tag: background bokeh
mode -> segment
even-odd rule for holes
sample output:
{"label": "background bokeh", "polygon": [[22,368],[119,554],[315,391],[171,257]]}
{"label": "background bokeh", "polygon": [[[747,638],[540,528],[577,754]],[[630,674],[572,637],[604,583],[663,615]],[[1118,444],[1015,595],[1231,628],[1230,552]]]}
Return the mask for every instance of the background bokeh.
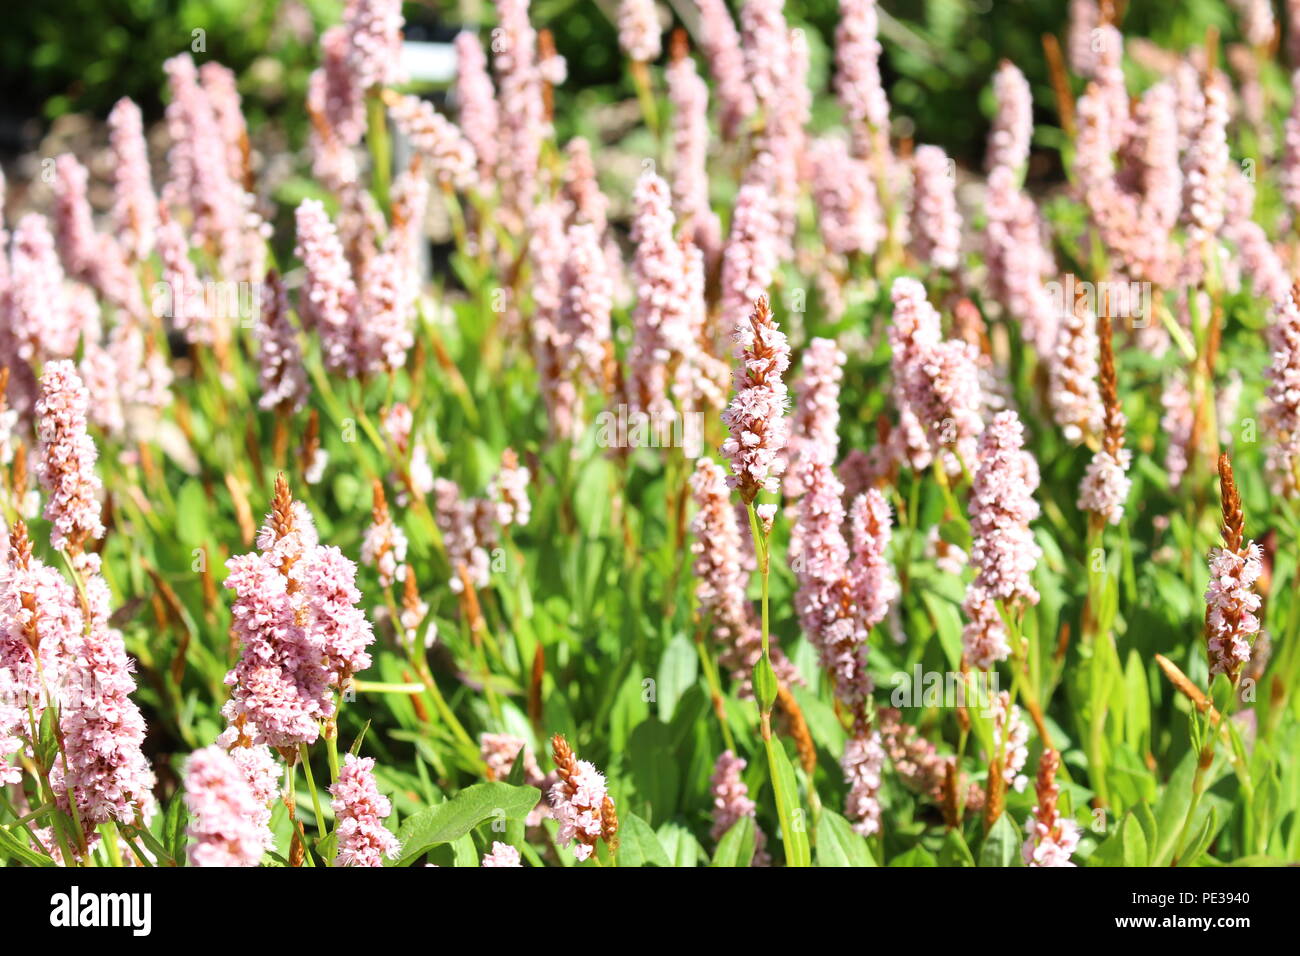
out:
{"label": "background bokeh", "polygon": [[[4,30],[0,32],[0,147],[8,156],[34,146],[51,121],[72,112],[102,117],[119,96],[130,95],[155,119],[162,109],[162,60],[190,46],[193,30],[205,30],[206,54],[236,69],[253,129],[271,119],[296,143],[303,134],[302,102],[309,71],[315,64],[319,31],[340,18],[341,0],[19,0],[6,6]],[[964,163],[978,162],[991,103],[987,80],[1000,58],[1011,58],[1031,80],[1039,105],[1052,103],[1041,43],[1043,33],[1063,34],[1067,0],[883,0],[881,26],[887,87],[896,113],[915,122],[915,138],[941,145]],[[611,21],[617,0],[534,0],[533,22],[551,28],[570,67],[570,81],[561,96],[586,100],[593,106],[630,96]],[[1122,22],[1128,38],[1146,36],[1177,49],[1199,41],[1208,25],[1217,25],[1227,40],[1235,39],[1236,18],[1225,0],[1131,0]],[[409,37],[447,41],[464,25],[490,25],[494,14],[490,0],[406,2]],[[814,81],[824,85],[837,0],[786,0],[789,22],[809,29]],[[660,2],[662,16],[691,26],[695,9],[691,0]],[[834,115],[828,98],[819,106]],[[560,116],[582,115],[562,108]]]}

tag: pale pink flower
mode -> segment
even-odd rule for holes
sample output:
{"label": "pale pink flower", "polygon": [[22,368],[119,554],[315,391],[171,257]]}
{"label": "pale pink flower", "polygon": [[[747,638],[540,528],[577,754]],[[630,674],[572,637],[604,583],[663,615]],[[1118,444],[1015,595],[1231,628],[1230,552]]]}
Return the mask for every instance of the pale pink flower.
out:
{"label": "pale pink flower", "polygon": [[233,756],[216,743],[191,754],[186,769],[184,790],[189,822],[186,833],[190,842],[187,851],[189,866],[256,867],[273,844],[273,836],[265,822],[259,819],[265,812],[265,803],[259,800]]}
{"label": "pale pink flower", "polygon": [[[748,794],[748,789],[741,776],[748,762],[726,749],[717,759],[710,781],[710,790],[712,798],[712,825],[709,836],[715,841],[720,840],[741,818],[756,818],[756,805]],[[751,866],[764,866],[770,864],[770,858],[765,849],[767,836],[755,822],[754,833],[754,853]]]}
{"label": "pale pink flower", "polygon": [[851,576],[849,548],[843,533],[844,522],[843,489],[828,460],[813,458],[806,459],[800,466],[804,493],[798,504],[798,550],[791,561],[799,584],[794,603],[803,632],[817,649],[822,666],[832,680],[837,698],[861,718],[873,686],[866,668],[868,628],[854,600],[855,583]]}
{"label": "pale pink flower", "polygon": [[66,810],[74,799],[81,822],[89,828],[108,821],[128,822],[147,821],[154,811],[154,774],[141,748],[145,737],[145,722],[130,694],[136,689],[132,662],[127,656],[121,633],[109,625],[109,587],[99,573],[98,555],[86,555],[83,560],[85,602],[89,614],[75,655],[62,680],[59,720],[64,758],[53,766],[49,783],[60,805]]}
{"label": "pale pink flower", "polygon": [[1179,165],[1179,146],[1177,118],[1176,91],[1172,83],[1165,81],[1152,86],[1143,95],[1136,109],[1136,120],[1141,133],[1141,207],[1143,219],[1151,221],[1158,237],[1159,230],[1170,231],[1176,226],[1182,210],[1182,172]]}
{"label": "pale pink flower", "polygon": [[1127,474],[1131,461],[1131,450],[1121,447],[1116,455],[1103,448],[1098,450],[1087,466],[1084,479],[1081,484],[1078,505],[1079,509],[1093,512],[1103,517],[1109,524],[1118,524],[1123,514],[1125,504],[1132,482]]}
{"label": "pale pink flower", "polygon": [[892,515],[888,502],[878,489],[872,488],[854,499],[850,512],[852,539],[852,554],[850,569],[854,598],[864,629],[869,630],[884,619],[900,595],[899,586],[886,554],[892,534]]}
{"label": "pale pink flower", "polygon": [[801,374],[795,386],[797,397],[786,450],[786,463],[783,484],[783,495],[790,501],[797,499],[803,492],[798,465],[800,461],[815,459],[833,463],[838,456],[839,396],[844,364],[846,357],[833,339],[815,338],[810,341],[802,359]]}
{"label": "pale pink flower", "polygon": [[708,150],[710,139],[708,120],[708,88],[696,71],[695,61],[685,53],[675,57],[666,70],[669,98],[673,106],[673,139],[672,192],[675,209],[679,218],[710,261],[716,259],[721,245],[720,224],[709,203]]}
{"label": "pale pink flower", "polygon": [[1069,22],[1067,39],[1068,55],[1070,66],[1077,74],[1085,78],[1092,78],[1096,72],[1098,60],[1098,51],[1094,43],[1095,32],[1101,24],[1101,16],[1098,0],[1069,0]]}
{"label": "pale pink flower", "polygon": [[727,485],[739,490],[742,501],[751,504],[760,491],[777,492],[784,465],[782,457],[789,433],[784,411],[788,401],[783,375],[789,366],[789,345],[773,319],[766,296],[759,296],[748,318],[736,325],[734,352],[736,363],[733,378],[734,397],[722,417],[729,433],[721,452],[730,459],[733,470]]}
{"label": "pale pink flower", "polygon": [[1059,328],[1054,349],[1050,354],[1048,396],[1054,419],[1067,441],[1077,445],[1089,436],[1100,436],[1104,426],[1104,410],[1097,382],[1098,370],[1098,344],[1096,332],[1096,318],[1083,299],[1077,299],[1075,303],[1061,312]]}
{"label": "pale pink flower", "polygon": [[938,269],[949,271],[957,268],[961,241],[961,218],[957,208],[955,192],[955,168],[943,150],[936,146],[924,145],[917,148],[913,157],[914,179],[910,222],[912,251],[924,263]]}
{"label": "pale pink flower", "polygon": [[720,125],[725,138],[732,139],[740,129],[741,125],[756,109],[755,95],[745,73],[745,62],[739,34],[724,0],[696,0],[700,13],[700,45],[713,78],[720,107]]}
{"label": "pale pink flower", "polygon": [[261,299],[253,333],[258,345],[259,383],[262,393],[258,399],[259,407],[265,410],[282,408],[293,414],[305,407],[309,391],[297,330],[290,318],[287,294],[277,273],[269,272],[261,289]]}
{"label": "pale pink flower", "polygon": [[0,783],[18,783],[22,777],[22,768],[9,759],[28,740],[32,717],[38,723],[81,647],[84,628],[80,603],[74,589],[60,573],[31,555],[31,544],[21,524],[11,532],[5,562],[0,567]]}
{"label": "pale pink flower", "polygon": [[1021,71],[1009,60],[1002,60],[994,77],[993,85],[997,108],[986,151],[986,165],[989,170],[1005,167],[1018,173],[1027,163],[1033,127],[1033,107],[1030,86]]}
{"label": "pale pink flower", "polygon": [[1016,175],[1010,166],[998,165],[989,173],[986,200],[987,222],[984,235],[986,261],[990,290],[1011,317],[1020,323],[1021,340],[1033,344],[1041,359],[1050,360],[1059,322],[1059,309],[1044,283],[1044,277],[1055,272],[1055,265],[1045,246],[1043,225],[1033,200],[1015,186]]}
{"label": "pale pink flower", "polygon": [[[866,126],[870,132],[888,135],[889,126],[889,103],[881,82],[879,63],[881,48],[878,38],[878,20],[876,0],[840,0],[840,16],[835,35],[835,89],[851,125],[855,127],[855,142],[864,143],[861,127]],[[860,148],[857,155],[865,157]]]}
{"label": "pale pink flower", "polygon": [[325,367],[331,371],[353,376],[361,373],[364,357],[358,347],[359,330],[355,327],[358,291],[351,274],[351,270],[336,230],[319,200],[305,199],[296,209],[297,242],[295,251],[304,264],[306,276],[299,300],[299,311],[305,324],[316,331],[320,338]]}
{"label": "pale pink flower", "polygon": [[562,370],[572,388],[578,383],[598,390],[603,382],[607,343],[610,339],[610,325],[613,300],[613,283],[608,271],[607,262],[596,227],[588,223],[577,223],[569,228],[565,242],[567,252],[560,275],[560,300],[558,318],[558,340],[569,352],[563,359]]}
{"label": "pale pink flower", "polygon": [[494,34],[493,49],[499,96],[499,113],[501,120],[501,142],[497,174],[506,211],[521,225],[526,221],[534,203],[541,145],[545,126],[542,83],[536,64],[537,36],[529,20],[529,0],[496,0],[500,25]]}
{"label": "pale pink flower", "polygon": [[1255,542],[1247,542],[1242,550],[1235,551],[1225,547],[1214,548],[1209,563],[1210,576],[1205,596],[1208,608],[1206,619],[1210,678],[1222,673],[1234,681],[1241,666],[1249,662],[1251,655],[1251,643],[1261,627],[1257,614],[1262,599],[1253,589],[1263,571],[1262,552]]}
{"label": "pale pink flower", "polygon": [[967,619],[962,633],[964,656],[971,666],[980,669],[988,669],[1010,656],[1009,634],[999,612],[994,595],[977,583],[973,582],[967,589],[963,604],[963,611]]}
{"label": "pale pink flower", "polygon": [[1232,6],[1236,8],[1240,19],[1240,27],[1243,38],[1252,46],[1262,48],[1270,46],[1274,38],[1276,27],[1276,20],[1270,0],[1232,0]]}
{"label": "pale pink flower", "polygon": [[140,110],[131,99],[124,97],[117,102],[107,118],[113,161],[114,200],[112,210],[113,223],[124,247],[136,261],[146,259],[152,250],[157,222],[158,201],[153,188]]}
{"label": "pale pink flower", "polygon": [[89,538],[100,538],[104,535],[99,498],[103,486],[95,471],[97,448],[85,429],[89,395],[72,362],[60,360],[46,363],[41,378],[41,397],[36,406],[37,427],[40,455],[37,472],[48,497],[43,516],[51,522],[51,545],[57,549],[66,549],[76,557]]}
{"label": "pale pink flower", "polygon": [[554,783],[549,792],[550,806],[559,824],[557,839],[560,844],[573,843],[574,856],[581,862],[589,859],[593,852],[595,843],[603,834],[602,808],[608,796],[605,778],[588,761],[576,760],[569,773]]}
{"label": "pale pink flower", "polygon": [[337,825],[338,848],[336,863],[342,866],[381,867],[384,859],[397,857],[400,851],[399,841],[382,823],[392,812],[391,802],[378,791],[374,776],[374,758],[357,758],[349,752],[339,772],[338,782],[329,787]]}
{"label": "pale pink flower", "polygon": [[1022,772],[1028,757],[1027,744],[1030,730],[1023,718],[1020,708],[1011,704],[1009,691],[1002,691],[992,702],[992,713],[995,753],[1001,752],[1002,762],[1002,781],[1017,792],[1023,792],[1028,780]]}
{"label": "pale pink flower", "polygon": [[860,723],[846,743],[841,763],[844,779],[849,786],[845,807],[845,815],[851,821],[853,830],[864,836],[870,836],[881,831],[881,810],[877,796],[880,786],[885,756],[880,734]]}
{"label": "pale pink flower", "polygon": [[[753,667],[761,655],[761,634],[745,592],[749,577],[746,553],[747,535],[743,536],[736,509],[732,508],[725,470],[707,458],[701,456],[690,479],[690,486],[697,511],[691,523],[693,564],[692,569],[696,580],[695,593],[701,619],[709,621],[712,635],[719,648],[719,664],[730,671],[743,696],[753,696],[750,684]],[[798,681],[797,670],[774,644],[770,649],[773,666],[779,678],[785,682]]]}
{"label": "pale pink flower", "polygon": [[1267,471],[1273,493],[1294,498],[1300,491],[1300,306],[1293,291],[1273,305],[1268,337],[1273,359],[1266,373],[1268,384],[1263,421],[1264,429],[1270,440],[1266,455]]}
{"label": "pale pink flower", "polygon": [[522,867],[520,851],[505,843],[494,841],[492,849],[483,856],[481,866],[486,867]]}
{"label": "pale pink flower", "polygon": [[1204,256],[1206,248],[1223,226],[1229,168],[1231,164],[1227,139],[1229,112],[1227,80],[1217,71],[1212,71],[1205,79],[1202,86],[1203,110],[1201,122],[1184,157],[1183,217],[1187,227],[1189,248]]}
{"label": "pale pink flower", "polygon": [[[194,231],[217,249],[224,270],[230,272],[249,251],[244,246],[250,242],[250,198],[239,181],[232,177],[230,152],[213,99],[200,83],[199,74],[190,55],[186,52],[164,62],[172,97],[166,112],[166,121],[172,145],[168,155],[169,178],[164,187],[162,199],[168,207],[187,206],[194,214]],[[259,220],[254,233],[263,230]],[[239,279],[251,279],[250,275],[238,275]],[[252,274],[259,279],[263,269]]]}
{"label": "pale pink flower", "polygon": [[229,177],[233,184],[242,184],[246,174],[247,125],[244,117],[235,72],[218,62],[210,60],[199,66],[199,75],[202,87],[211,105],[215,122],[226,148],[225,152]]}
{"label": "pale pink flower", "polygon": [[[566,258],[566,239],[563,210],[559,201],[547,201],[535,206],[529,217],[530,236],[528,254],[532,264],[532,284],[533,314],[530,321],[533,352],[539,378],[539,387],[547,409],[551,435],[556,441],[574,438],[579,426],[579,393],[568,372],[574,360],[569,350],[571,344],[561,324]],[[580,266],[576,262],[571,265],[570,279],[579,279],[576,271]],[[594,279],[594,274],[584,274],[583,278]],[[579,294],[568,287],[570,296]],[[576,313],[570,313],[570,319],[577,319]]]}
{"label": "pale pink flower", "polygon": [[592,226],[599,240],[606,232],[609,201],[600,188],[589,142],[584,137],[573,137],[565,147],[566,159],[563,184],[563,195],[570,205],[567,220],[569,225],[585,224]]}
{"label": "pale pink flower", "polygon": [[369,666],[368,645],[374,640],[371,627],[357,604],[361,597],[354,584],[356,567],[335,548],[319,546],[308,509],[288,497],[287,486],[277,485],[276,506],[258,536],[259,551],[232,558],[226,563],[230,573],[226,583],[237,594],[232,607],[232,634],[240,641],[240,659],[225,681],[233,689],[223,714],[248,740],[280,748],[316,741],[320,722],[334,713],[331,688],[342,688],[353,674]]}
{"label": "pale pink flower", "polygon": [[387,99],[390,114],[397,129],[409,138],[415,151],[427,160],[434,178],[438,183],[456,190],[464,190],[475,183],[477,163],[475,151],[469,140],[458,127],[435,110],[430,102],[415,95],[394,95]]}
{"label": "pale pink flower", "polygon": [[963,463],[968,469],[976,454],[976,441],[983,428],[981,413],[984,400],[980,386],[978,366],[978,348],[965,341],[950,339],[921,349],[907,372],[906,387],[908,394],[907,407],[914,412],[930,444],[931,454],[940,458],[949,474],[961,475]]}
{"label": "pale pink flower", "polygon": [[334,26],[321,35],[322,65],[309,75],[306,107],[311,123],[310,145],[313,175],[332,190],[339,191],[356,183],[359,171],[353,148],[360,142],[365,126],[365,106],[361,91],[356,87],[347,64],[347,36],[343,26]]}
{"label": "pale pink flower", "polygon": [[484,184],[491,182],[499,155],[498,133],[500,121],[494,86],[487,70],[487,60],[477,34],[465,30],[455,37],[456,61],[456,80],[455,89],[460,129],[472,147],[478,163],[479,183]]}
{"label": "pale pink flower", "polygon": [[661,32],[655,0],[620,0],[617,12],[618,42],[623,51],[631,60],[644,63],[651,63],[657,60],[662,50]]}
{"label": "pale pink flower", "polygon": [[1059,763],[1059,753],[1049,749],[1041,755],[1036,787],[1038,801],[1025,827],[1031,832],[1023,846],[1022,856],[1028,867],[1073,867],[1070,857],[1077,847],[1080,835],[1078,824],[1074,821],[1061,816],[1057,807],[1059,788],[1054,779]]}
{"label": "pale pink flower", "polygon": [[495,514],[495,509],[490,502],[480,499],[463,499],[458,484],[447,479],[439,478],[432,483],[435,500],[434,519],[442,534],[452,571],[448,585],[453,592],[460,593],[464,588],[459,571],[461,565],[466,569],[471,583],[475,588],[486,587],[489,582],[491,568],[488,552],[496,543],[493,529],[486,516]]}
{"label": "pale pink flower", "polygon": [[[360,354],[352,357],[366,373],[394,372],[405,365],[406,357],[414,342],[415,301],[416,284],[409,280],[410,263],[403,247],[384,248],[365,263],[359,283],[359,295],[355,304],[360,313],[354,320],[355,332],[363,338],[357,345]],[[388,239],[394,239],[398,234],[393,232]]]}
{"label": "pale pink flower", "polygon": [[516,762],[522,753],[524,761],[524,781],[531,786],[537,786],[544,776],[532,751],[528,748],[524,739],[509,734],[483,733],[480,737],[480,754],[487,768],[487,776],[490,781],[503,781],[509,778]]}
{"label": "pale pink flower", "polygon": [[972,539],[971,560],[976,572],[974,583],[1001,601],[1037,603],[1039,596],[1032,582],[1032,573],[1042,553],[1035,541],[1029,524],[1039,516],[1039,506],[1032,496],[1039,483],[1039,471],[1032,454],[1024,450],[1024,429],[1015,411],[1004,411],[995,416],[980,438],[978,461],[973,480],[969,505]]}
{"label": "pale pink flower", "polygon": [[230,573],[225,584],[237,594],[232,605],[232,635],[240,642],[240,660],[225,678],[232,696],[223,709],[223,715],[252,741],[283,749],[314,742],[319,734],[319,723],[333,711],[328,695],[328,676],[317,652],[305,645],[305,633],[295,625],[293,604],[288,589],[288,578],[261,554],[253,553],[232,558],[226,563]]}
{"label": "pale pink flower", "polygon": [[1192,395],[1187,384],[1185,373],[1176,372],[1167,383],[1161,396],[1163,412],[1159,428],[1169,438],[1165,459],[1165,467],[1169,477],[1170,488],[1178,489],[1188,468],[1190,445],[1195,418]]}
{"label": "pale pink flower", "polygon": [[785,88],[785,79],[789,64],[788,28],[783,13],[783,0],[742,0],[739,19],[742,39],[742,52],[746,75],[757,105],[769,124],[780,105],[779,99]]}
{"label": "pale pink flower", "polygon": [[508,448],[503,451],[500,468],[489,484],[488,496],[496,505],[496,519],[498,524],[504,528],[513,524],[522,527],[529,523],[531,508],[528,490],[531,479],[530,470],[520,462],[513,449]]}
{"label": "pale pink flower", "polygon": [[344,13],[344,25],[348,42],[347,60],[357,87],[364,92],[376,86],[391,86],[404,82],[405,78],[400,68],[403,21],[401,0],[348,0]]}
{"label": "pale pink flower", "polygon": [[377,569],[380,587],[389,587],[395,582],[404,580],[407,572],[405,564],[408,544],[405,533],[392,520],[391,513],[385,508],[378,520],[373,520],[363,535],[361,549],[361,561]]}
{"label": "pale pink flower", "polygon": [[920,410],[913,407],[913,393],[910,382],[915,367],[924,353],[939,343],[941,336],[939,316],[928,300],[924,286],[915,279],[903,276],[895,280],[891,290],[893,313],[888,333],[891,346],[892,399],[899,416],[899,426],[892,434],[899,456],[918,471],[929,467],[933,457],[930,438],[920,418]]}
{"label": "pale pink flower", "polygon": [[51,358],[69,358],[74,354],[81,329],[71,318],[64,287],[64,275],[47,220],[38,214],[25,214],[13,232],[10,250],[9,283],[7,292],[8,326],[16,356],[34,367]]}
{"label": "pale pink flower", "polygon": [[633,315],[634,337],[628,359],[629,373],[628,392],[632,408],[657,420],[672,412],[668,395],[669,365],[692,349],[683,254],[673,235],[674,225],[669,186],[651,170],[642,174],[635,188],[632,236],[635,247],[632,270],[636,299]]}
{"label": "pale pink flower", "polygon": [[843,255],[855,253],[872,255],[883,237],[884,231],[876,187],[865,162],[852,156],[843,140],[834,136],[814,140],[809,149],[809,159],[812,169],[812,193],[817,207],[821,232],[828,250]]}
{"label": "pale pink flower", "polygon": [[[186,341],[192,344],[210,345],[226,335],[226,330],[219,325],[208,306],[204,286],[190,257],[190,246],[181,225],[163,212],[161,224],[156,232],[156,245],[162,265],[162,275],[166,296],[164,303],[173,328],[184,334]],[[155,302],[155,312],[159,311],[159,304]]]}
{"label": "pale pink flower", "polygon": [[[742,185],[736,196],[729,236],[724,248],[721,272],[721,313],[727,323],[734,322],[751,308],[756,299],[766,294],[772,284],[778,263],[777,243],[779,228],[770,191],[761,184],[752,183]],[[753,161],[761,162],[762,155]]]}

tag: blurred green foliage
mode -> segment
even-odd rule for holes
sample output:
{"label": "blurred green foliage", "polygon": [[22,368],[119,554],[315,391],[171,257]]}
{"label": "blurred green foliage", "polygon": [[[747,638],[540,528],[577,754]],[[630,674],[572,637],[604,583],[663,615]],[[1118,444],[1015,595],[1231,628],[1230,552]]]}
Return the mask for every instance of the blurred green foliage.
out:
{"label": "blurred green foliage", "polygon": [[[219,60],[237,70],[253,127],[272,116],[295,138],[303,131],[302,102],[309,72],[316,65],[318,33],[341,16],[342,0],[50,0],[15,4],[0,40],[0,100],[10,110],[38,112],[48,119],[74,110],[103,115],[120,96],[131,95],[155,116],[162,101],[161,61],[192,46],[195,30],[205,30],[206,57]],[[1030,79],[1040,111],[1054,103],[1041,42],[1045,32],[1064,36],[1068,0],[881,0],[881,36],[885,47],[884,78],[902,133],[942,145],[962,162],[979,163],[992,102],[988,80],[1000,59],[1012,59]],[[533,0],[533,23],[550,28],[569,65],[570,81],[560,95],[560,116],[572,115],[573,98],[596,102],[632,95],[612,21],[617,0]],[[1236,38],[1236,19],[1225,0],[1132,0],[1122,23],[1128,37],[1148,36],[1176,50],[1201,41],[1207,26],[1214,24],[1228,41]],[[411,35],[446,40],[463,25],[490,24],[495,16],[491,0],[425,0],[404,5]],[[790,24],[810,30],[815,89],[826,91],[839,0],[788,0],[784,7]],[[695,20],[693,0],[674,0],[661,4],[677,25]]]}

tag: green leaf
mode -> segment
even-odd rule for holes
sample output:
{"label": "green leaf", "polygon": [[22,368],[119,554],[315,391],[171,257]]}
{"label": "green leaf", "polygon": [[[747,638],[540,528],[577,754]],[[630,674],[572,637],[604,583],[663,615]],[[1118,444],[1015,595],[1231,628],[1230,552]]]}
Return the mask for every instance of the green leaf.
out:
{"label": "green leaf", "polygon": [[711,865],[715,867],[747,867],[751,865],[754,852],[755,821],[751,816],[745,816],[736,821],[718,843]]}
{"label": "green leaf", "polygon": [[451,843],[453,858],[452,866],[457,867],[476,867],[480,864],[473,836],[470,833],[466,833]]}
{"label": "green leaf", "polygon": [[1012,823],[1009,816],[1004,813],[999,817],[985,837],[980,849],[978,865],[982,867],[1010,867],[1019,865],[1021,858],[1020,851],[1023,841],[1021,835]]}
{"label": "green leaf", "polygon": [[890,860],[888,866],[893,867],[936,867],[938,864],[934,856],[922,846],[918,845]]}
{"label": "green leaf", "polygon": [[1201,827],[1189,844],[1178,863],[1180,867],[1193,865],[1208,848],[1217,832],[1217,812],[1212,806]]}
{"label": "green leaf", "polygon": [[776,739],[766,742],[771,765],[772,779],[788,866],[811,866],[810,848],[805,823],[805,812],[800,805],[795,773],[781,743]]}
{"label": "green leaf", "polygon": [[939,867],[975,867],[975,861],[967,844],[961,832],[955,828],[948,831],[938,857]]}
{"label": "green leaf", "polygon": [[671,722],[678,702],[687,689],[695,683],[698,677],[699,657],[693,642],[683,634],[679,634],[668,643],[661,658],[657,681],[657,699],[660,719],[665,722]]}
{"label": "green leaf", "polygon": [[183,866],[187,857],[187,847],[186,826],[189,818],[182,794],[177,793],[167,807],[162,826],[163,843],[168,847],[172,859]]}
{"label": "green leaf", "polygon": [[471,785],[448,801],[422,810],[404,821],[397,835],[402,848],[400,858],[388,865],[405,866],[417,859],[434,846],[455,841],[478,825],[490,819],[522,819],[536,806],[541,794],[537,788],[512,786],[504,783],[493,782]]}
{"label": "green leaf", "polygon": [[873,857],[866,839],[853,831],[846,818],[824,808],[816,829],[816,862],[818,867],[876,867],[877,863]]}
{"label": "green leaf", "polygon": [[630,812],[620,816],[618,866],[638,867],[645,866],[668,867],[672,865],[669,857],[652,828],[640,817]]}
{"label": "green leaf", "polygon": [[1122,821],[1119,834],[1121,843],[1123,865],[1127,867],[1145,867],[1149,858],[1149,850],[1145,833],[1134,812],[1129,812]]}
{"label": "green leaf", "polygon": [[677,762],[673,757],[672,736],[670,728],[658,720],[653,718],[643,722],[632,731],[627,746],[629,766],[637,799],[633,800],[633,807],[644,811],[650,819],[661,820],[673,816],[680,788],[680,770]]}
{"label": "green leaf", "polygon": [[0,825],[0,856],[18,861],[29,866],[42,867],[51,867],[55,865],[53,860],[31,849],[19,838],[4,827]]}
{"label": "green leaf", "polygon": [[1136,823],[1141,829],[1146,849],[1146,853],[1142,862],[1134,865],[1145,866],[1151,865],[1151,857],[1158,844],[1158,829],[1156,819],[1147,803],[1143,802],[1136,805],[1131,812]]}

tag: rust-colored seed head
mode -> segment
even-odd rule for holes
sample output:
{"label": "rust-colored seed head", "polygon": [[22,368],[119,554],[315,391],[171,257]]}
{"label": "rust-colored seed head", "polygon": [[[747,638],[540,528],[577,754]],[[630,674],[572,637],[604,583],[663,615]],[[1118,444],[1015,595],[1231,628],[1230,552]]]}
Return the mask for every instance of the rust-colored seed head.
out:
{"label": "rust-colored seed head", "polygon": [[954,828],[960,825],[958,773],[955,759],[950,759],[945,762],[942,790],[943,794],[943,812],[947,826]]}
{"label": "rust-colored seed head", "polygon": [[1221,508],[1223,521],[1222,532],[1225,545],[1229,550],[1240,553],[1244,536],[1244,517],[1230,459],[1226,453],[1220,453],[1218,461],[1218,469],[1220,478]]}
{"label": "rust-colored seed head", "polygon": [[678,62],[689,55],[689,43],[685,29],[679,27],[674,30],[671,36],[670,43],[670,58],[672,62]]}
{"label": "rust-colored seed head", "polygon": [[419,610],[420,598],[416,577],[412,568],[407,566],[403,587],[403,609],[413,614]]}
{"label": "rust-colored seed head", "polygon": [[17,495],[27,490],[28,482],[27,455],[26,447],[22,442],[15,444],[11,473],[11,486],[13,493]]}
{"label": "rust-colored seed head", "polygon": [[778,687],[778,704],[787,717],[790,736],[794,739],[801,764],[806,772],[811,776],[816,768],[817,759],[815,746],[803,713],[786,684],[782,683]]}
{"label": "rust-colored seed head", "polygon": [[[19,518],[15,522],[10,535],[11,550],[10,559],[12,564],[26,570],[30,565],[32,546],[25,523]],[[35,593],[23,591],[20,596],[21,604],[27,613],[24,628],[24,639],[34,655],[38,654],[39,642],[37,612]]]}
{"label": "rust-colored seed head", "polygon": [[32,545],[26,524],[22,519],[16,519],[10,533],[11,562],[24,569],[28,569],[32,550]]}
{"label": "rust-colored seed head", "polygon": [[293,500],[285,473],[279,472],[275,481],[271,524],[276,538],[282,539],[294,530],[294,522],[292,508]]}
{"label": "rust-colored seed head", "polygon": [[372,481],[373,504],[372,513],[372,520],[375,525],[383,525],[388,523],[389,519],[388,508],[382,482],[377,478]]}
{"label": "rust-colored seed head", "polygon": [[1104,410],[1104,445],[1106,452],[1117,458],[1124,442],[1124,423],[1119,404],[1111,320],[1109,316],[1109,304],[1107,300],[1097,317],[1097,331],[1100,358],[1099,371],[1099,384]]}
{"label": "rust-colored seed head", "polygon": [[551,742],[553,759],[556,766],[557,774],[567,785],[577,770],[576,760],[572,750],[562,734],[557,733],[552,738]]}
{"label": "rust-colored seed head", "polygon": [[607,793],[601,806],[602,830],[602,836],[611,850],[617,851],[618,846],[618,837],[619,823],[614,802]]}

